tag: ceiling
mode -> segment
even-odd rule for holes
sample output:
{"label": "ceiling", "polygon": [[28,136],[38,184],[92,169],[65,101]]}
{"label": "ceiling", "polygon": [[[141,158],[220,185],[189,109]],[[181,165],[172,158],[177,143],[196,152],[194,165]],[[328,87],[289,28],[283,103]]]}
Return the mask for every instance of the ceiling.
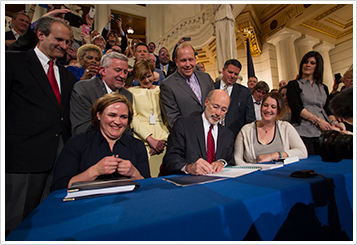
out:
{"label": "ceiling", "polygon": [[[261,45],[271,36],[283,28],[286,27],[299,32],[332,44],[337,45],[353,38],[353,4],[339,4],[248,4],[242,12],[235,18],[236,36],[236,41],[237,49],[245,49],[244,35],[243,32],[244,27],[250,27],[254,35],[255,47],[256,54],[252,55],[254,51],[251,47],[252,56],[256,56],[260,55]],[[202,62],[208,65],[212,65],[216,63],[216,47],[215,40],[203,48],[198,50],[198,62]]]}
{"label": "ceiling", "polygon": [[[241,24],[248,23],[252,28],[255,35],[258,48],[270,36],[285,27],[298,31],[302,33],[336,45],[352,38],[353,38],[353,4],[340,4],[248,4],[242,12],[235,18],[236,26],[236,31],[237,49],[245,49],[244,39],[239,27]],[[134,29],[134,34],[128,34],[129,38],[139,38],[141,41],[146,42],[146,18],[117,11],[112,11],[122,15],[123,27],[125,33],[129,26]],[[199,59],[205,63],[215,61],[216,55],[215,40],[205,47],[199,50]],[[5,14],[12,17],[12,14],[25,8],[25,4],[5,4]],[[84,17],[93,5],[87,4],[77,4],[82,7]],[[110,28],[117,29],[116,24]],[[61,7],[61,4],[53,4],[56,6]]]}

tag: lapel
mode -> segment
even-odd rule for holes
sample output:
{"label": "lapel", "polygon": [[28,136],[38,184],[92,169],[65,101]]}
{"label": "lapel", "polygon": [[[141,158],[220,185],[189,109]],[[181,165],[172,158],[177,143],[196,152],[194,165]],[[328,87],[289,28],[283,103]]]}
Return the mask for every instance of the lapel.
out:
{"label": "lapel", "polygon": [[[192,91],[191,87],[187,84],[186,79],[182,77],[178,71],[176,73],[176,78],[177,82],[176,82],[179,86],[183,88],[185,92],[187,92],[188,95],[190,95],[190,97],[194,99],[197,103],[201,105],[201,104],[194,92]],[[201,94],[202,92],[202,87],[201,89]],[[202,99],[202,94],[201,97]]]}
{"label": "lapel", "polygon": [[73,84],[72,80],[69,76],[68,70],[64,67],[61,65],[57,64],[57,65],[59,69],[60,78],[61,90],[61,101],[62,107],[61,105],[62,110],[67,107],[69,102],[69,98],[71,94],[73,88]]}
{"label": "lapel", "polygon": [[99,98],[108,93],[107,92],[103,79],[99,77],[95,77],[94,80],[95,78],[95,84],[97,89],[95,91],[97,94],[97,98]]}
{"label": "lapel", "polygon": [[199,147],[200,153],[200,157],[207,159],[207,154],[205,144],[205,137],[204,132],[203,123],[201,115],[197,117],[196,117],[193,124],[194,124],[192,128],[195,132]]}
{"label": "lapel", "polygon": [[32,74],[34,78],[39,84],[40,86],[58,111],[60,111],[60,107],[56,97],[51,86],[46,74],[37,56],[34,51],[35,50],[30,50],[28,53],[27,60],[29,65],[29,69]]}
{"label": "lapel", "polygon": [[214,84],[215,89],[220,89],[221,80],[220,80],[216,82]]}
{"label": "lapel", "polygon": [[225,158],[220,156],[222,156],[222,152],[224,148],[223,145],[224,147],[225,138],[224,133],[224,129],[222,125],[218,123],[218,133],[217,140],[216,153],[215,155],[216,159]]}

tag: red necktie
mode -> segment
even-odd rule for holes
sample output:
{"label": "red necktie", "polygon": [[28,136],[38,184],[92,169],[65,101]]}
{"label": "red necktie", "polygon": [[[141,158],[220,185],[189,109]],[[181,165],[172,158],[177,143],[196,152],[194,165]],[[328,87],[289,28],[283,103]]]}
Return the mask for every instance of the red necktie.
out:
{"label": "red necktie", "polygon": [[49,62],[49,67],[47,75],[49,81],[51,85],[57,99],[59,103],[59,104],[61,108],[61,96],[57,82],[55,77],[53,65],[54,63],[51,59]]}
{"label": "red necktie", "polygon": [[213,125],[211,125],[208,132],[207,137],[207,161],[210,163],[214,162],[215,158],[215,145],[213,137],[212,132]]}

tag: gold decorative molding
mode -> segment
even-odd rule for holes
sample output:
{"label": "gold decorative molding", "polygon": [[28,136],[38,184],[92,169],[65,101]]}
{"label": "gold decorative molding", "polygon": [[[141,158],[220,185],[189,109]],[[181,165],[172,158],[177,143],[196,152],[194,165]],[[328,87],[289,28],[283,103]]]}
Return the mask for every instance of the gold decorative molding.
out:
{"label": "gold decorative molding", "polygon": [[246,22],[244,23],[239,25],[240,32],[243,34],[244,43],[246,44],[247,42],[247,38],[249,38],[250,50],[252,56],[255,57],[259,56],[261,53],[261,51],[258,44],[258,41],[255,34],[254,29],[254,28],[250,26],[248,22]]}
{"label": "gold decorative molding", "polygon": [[329,8],[321,14],[314,18],[315,21],[317,21],[335,12],[343,7],[347,5],[348,4],[338,4],[334,5],[330,8]]}
{"label": "gold decorative molding", "polygon": [[330,18],[327,18],[326,21],[338,26],[344,29],[345,29],[353,25],[353,21],[351,21],[345,25],[341,23]]}
{"label": "gold decorative molding", "polygon": [[346,31],[339,34],[334,34],[330,32],[320,29],[322,28],[317,28],[317,27],[312,25],[305,22],[301,23],[302,24],[300,25],[305,27],[321,33],[336,39],[340,38],[349,34],[353,33],[353,28],[350,29]]}

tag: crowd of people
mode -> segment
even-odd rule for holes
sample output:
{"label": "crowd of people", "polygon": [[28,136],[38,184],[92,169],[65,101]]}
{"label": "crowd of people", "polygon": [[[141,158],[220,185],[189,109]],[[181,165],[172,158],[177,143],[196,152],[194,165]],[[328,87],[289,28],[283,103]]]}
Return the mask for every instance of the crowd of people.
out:
{"label": "crowd of people", "polygon": [[[156,55],[154,41],[147,44],[135,38],[130,44],[123,30],[120,17],[114,21],[112,14],[101,33],[97,30],[81,34],[83,41],[75,40],[70,26],[62,19],[69,9],[53,9],[32,24],[29,13],[22,11],[14,15],[11,29],[6,35],[5,113],[6,119],[6,168],[6,227],[8,235],[51,191],[70,187],[72,183],[100,179],[126,178],[139,179],[168,174],[184,174],[201,175],[220,171],[226,166],[273,161],[282,158],[297,156],[301,159],[320,153],[315,143],[323,130],[352,131],[352,104],[349,100],[345,108],[343,98],[351,100],[353,81],[353,69],[348,69],[342,79],[346,88],[334,97],[330,108],[331,97],[327,87],[323,82],[323,59],[318,52],[310,51],[302,58],[296,80],[279,82],[279,90],[271,91],[266,81],[259,81],[256,75],[248,78],[247,88],[237,82],[242,66],[237,59],[227,59],[221,72],[221,78],[214,82],[202,63],[196,63],[196,53],[194,48],[182,38],[178,41],[171,59],[167,48],[161,47]],[[120,39],[116,31],[110,30],[109,25],[112,20],[119,27]],[[91,27],[94,20],[86,15],[86,24]],[[36,5],[32,5],[32,16]],[[12,52],[17,49],[24,52]]]}

